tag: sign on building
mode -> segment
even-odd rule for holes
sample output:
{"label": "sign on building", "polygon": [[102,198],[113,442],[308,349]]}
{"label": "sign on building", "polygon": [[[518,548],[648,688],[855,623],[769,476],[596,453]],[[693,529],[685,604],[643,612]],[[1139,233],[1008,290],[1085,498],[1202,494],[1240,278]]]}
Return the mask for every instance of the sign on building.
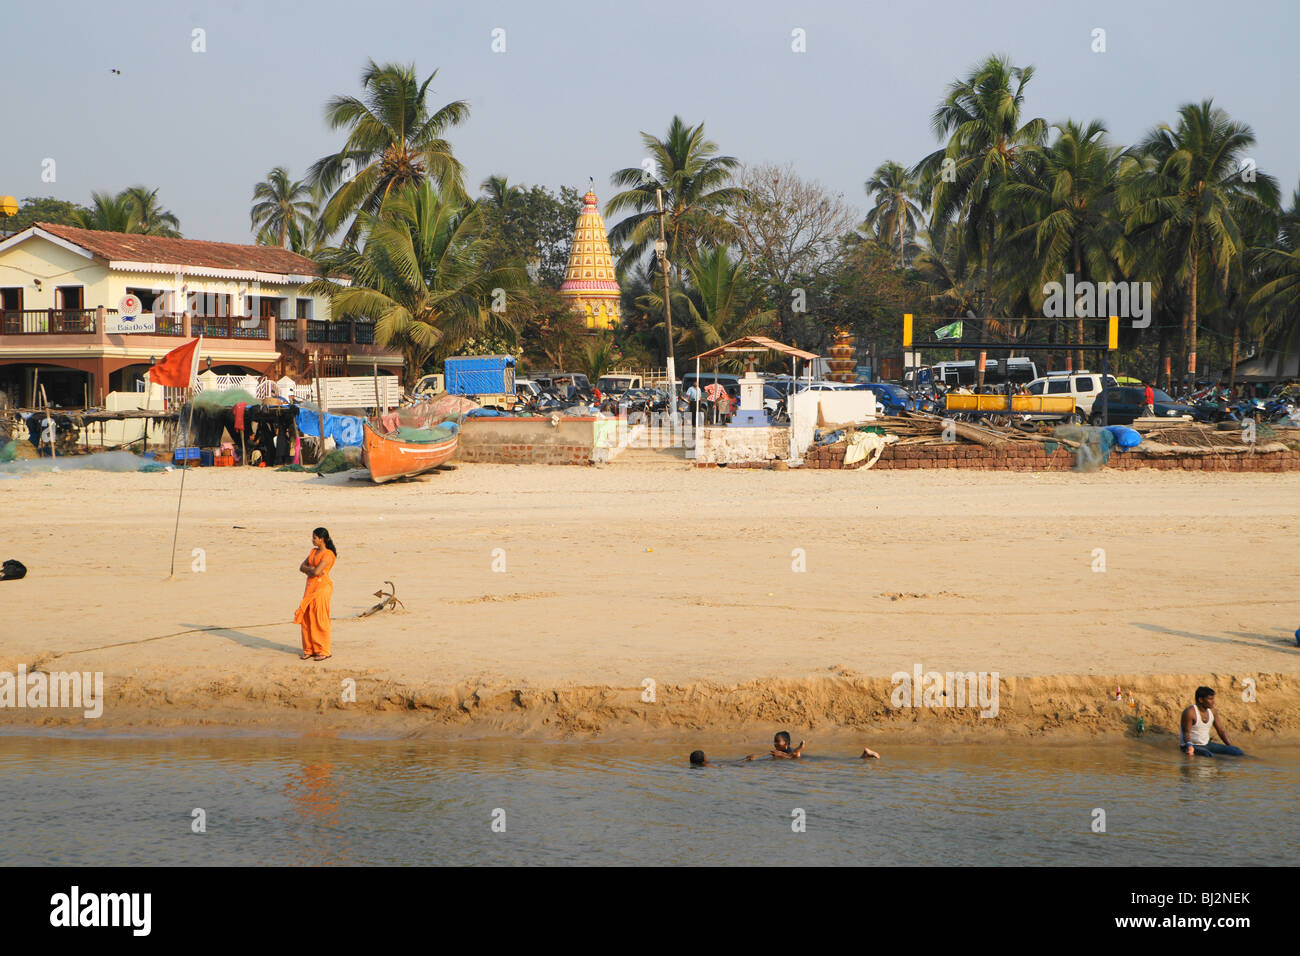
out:
{"label": "sign on building", "polygon": [[144,312],[140,298],[132,293],[127,293],[120,299],[116,315],[108,315],[105,320],[105,333],[114,334],[155,333],[156,329],[156,318],[153,312]]}

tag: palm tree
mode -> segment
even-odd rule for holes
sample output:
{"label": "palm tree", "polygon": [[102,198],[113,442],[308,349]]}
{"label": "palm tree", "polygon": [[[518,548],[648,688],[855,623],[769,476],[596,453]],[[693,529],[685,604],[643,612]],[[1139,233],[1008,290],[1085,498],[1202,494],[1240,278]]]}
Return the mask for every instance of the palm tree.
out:
{"label": "palm tree", "polygon": [[927,300],[940,309],[943,315],[954,318],[972,316],[983,284],[983,277],[967,249],[959,240],[957,225],[950,223],[935,223],[921,234],[923,241],[922,250],[915,258],[914,265],[927,292]]}
{"label": "palm tree", "polygon": [[333,315],[358,314],[374,318],[377,341],[383,346],[400,348],[405,355],[404,382],[413,385],[431,356],[448,354],[470,337],[515,333],[507,313],[494,313],[487,305],[495,288],[511,291],[523,284],[517,269],[481,269],[484,248],[482,210],[427,182],[405,185],[391,194],[377,215],[364,211],[357,214],[366,238],[362,249],[333,250],[325,260],[328,275],[348,274],[352,284],[344,288],[324,278],[306,288],[331,296]]}
{"label": "palm tree", "polygon": [[[1022,181],[1005,183],[994,205],[1000,210],[1016,207],[1026,211],[1030,221],[1007,238],[1013,241],[1020,238],[1032,241],[1032,254],[1022,258],[1035,272],[1030,278],[1030,301],[1039,304],[1045,283],[1063,280],[1066,273],[1073,273],[1076,282],[1095,282],[1111,279],[1115,273],[1115,248],[1120,230],[1117,214],[1120,170],[1124,152],[1107,144],[1104,124],[1094,120],[1084,127],[1073,121],[1055,125],[1059,137],[1022,166]],[[1077,343],[1084,344],[1084,321],[1079,317],[1076,328]],[[1078,351],[1075,368],[1083,368],[1083,352]]]}
{"label": "palm tree", "polygon": [[1285,357],[1300,348],[1300,185],[1292,194],[1290,205],[1280,216],[1275,241],[1270,245],[1255,249],[1253,258],[1259,282],[1251,297],[1251,303],[1259,308],[1257,330],[1262,341],[1268,347],[1280,350],[1278,377],[1284,372]]}
{"label": "palm tree", "polygon": [[907,168],[897,162],[887,161],[879,166],[865,184],[866,193],[877,201],[868,213],[864,225],[887,241],[891,241],[891,237],[897,236],[900,267],[905,267],[905,236],[914,234],[922,220],[922,211],[915,201],[919,195],[916,181]]}
{"label": "palm tree", "polygon": [[124,197],[132,204],[139,232],[143,234],[173,238],[180,238],[179,221],[175,215],[161,206],[157,199],[158,189],[149,190],[144,185],[136,185],[123,190],[120,196]]}
{"label": "palm tree", "polygon": [[1225,290],[1231,273],[1247,251],[1242,226],[1251,215],[1263,215],[1278,202],[1277,183],[1271,176],[1251,170],[1251,176],[1244,175],[1242,161],[1256,140],[1249,126],[1231,120],[1225,111],[1214,107],[1211,100],[1181,106],[1175,127],[1164,124],[1151,131],[1137,148],[1150,162],[1132,182],[1127,225],[1130,230],[1151,232],[1159,245],[1177,257],[1177,278],[1185,289],[1186,301],[1182,321],[1186,357],[1185,370],[1195,381],[1198,313],[1202,277],[1216,281]]}
{"label": "palm tree", "polygon": [[[675,286],[672,291],[673,314],[679,329],[682,347],[692,351],[702,351],[748,335],[760,334],[769,330],[776,318],[776,310],[764,308],[762,291],[750,276],[744,259],[733,260],[727,246],[717,246],[702,251],[687,266],[687,284]],[[647,313],[663,314],[663,294],[651,291],[639,303]]]}
{"label": "palm tree", "polygon": [[[359,211],[376,214],[386,197],[406,184],[419,184],[430,178],[451,198],[464,200],[463,170],[443,134],[469,117],[469,104],[458,99],[431,112],[428,102],[429,88],[438,70],[419,83],[414,65],[378,64],[370,59],[361,76],[364,97],[336,96],[326,104],[326,118],[332,129],[347,128],[348,137],[341,151],[317,161],[309,170],[308,179],[329,195],[322,218],[327,235],[332,235],[348,217]],[[344,241],[352,245],[360,229],[354,221]]]}
{"label": "palm tree", "polygon": [[290,248],[290,233],[296,229],[301,237],[308,235],[318,213],[310,187],[303,181],[294,181],[285,167],[279,166],[272,169],[265,180],[256,185],[253,192],[253,204],[250,211],[251,224],[259,244]]}
{"label": "palm tree", "polygon": [[974,68],[965,79],[950,83],[945,99],[936,109],[931,120],[932,131],[947,144],[921,161],[915,171],[922,179],[922,194],[931,200],[931,223],[958,219],[964,239],[975,253],[981,265],[983,288],[978,308],[984,318],[991,317],[993,308],[992,280],[997,227],[993,198],[1006,183],[1018,180],[1022,166],[1044,141],[1048,125],[1040,118],[1023,120],[1024,89],[1034,73],[1033,67],[1014,67],[1006,57],[992,56]]}
{"label": "palm tree", "polygon": [[607,219],[627,210],[634,211],[610,230],[611,243],[623,249],[618,265],[623,269],[642,256],[658,237],[657,191],[662,189],[669,260],[676,264],[679,280],[683,273],[682,254],[689,261],[702,241],[713,243],[735,239],[736,228],[724,218],[727,210],[748,197],[745,189],[730,184],[741,163],[735,157],[719,155],[717,144],[705,138],[703,124],[689,128],[679,116],[674,116],[664,140],[642,131],[641,137],[653,170],[642,167],[623,168],[610,176],[613,186],[629,187],[606,202],[605,215]]}
{"label": "palm tree", "polygon": [[606,333],[589,338],[582,346],[577,357],[579,368],[588,378],[590,382],[596,382],[604,375],[617,366],[621,356],[612,336]]}
{"label": "palm tree", "polygon": [[139,234],[141,230],[137,204],[124,192],[114,195],[104,192],[94,191],[92,195],[92,204],[89,210],[78,210],[75,217],[79,227],[93,230]]}

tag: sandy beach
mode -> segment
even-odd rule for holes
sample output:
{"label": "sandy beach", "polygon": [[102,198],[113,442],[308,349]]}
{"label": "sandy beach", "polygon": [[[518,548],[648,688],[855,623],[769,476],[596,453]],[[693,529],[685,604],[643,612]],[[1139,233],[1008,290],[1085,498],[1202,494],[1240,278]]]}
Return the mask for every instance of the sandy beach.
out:
{"label": "sandy beach", "polygon": [[[1153,734],[1171,730],[1197,683],[1213,684],[1235,742],[1300,739],[1300,600],[1292,586],[1297,476],[1108,472],[1087,475],[1030,473],[745,471],[618,463],[594,468],[463,465],[420,481],[390,486],[257,469],[199,469],[187,476],[174,580],[167,581],[180,475],[67,471],[0,479],[4,554],[28,565],[27,579],[1,585],[0,670],[103,671],[106,703],[97,721],[70,710],[4,709],[0,719],[9,728],[65,725],[93,730],[233,729],[383,736],[445,734],[550,737],[735,737],[779,724],[820,733],[921,739],[1122,737],[1140,712]],[[333,660],[301,663],[294,614],[304,583],[297,570],[315,525],[327,525],[336,543]],[[998,672],[1002,684],[998,717],[982,720],[974,709],[891,707],[891,674],[928,670]],[[388,579],[406,609],[356,620]],[[1137,711],[1111,699],[1116,683],[1135,694]],[[1253,680],[1257,700],[1241,700]]]}

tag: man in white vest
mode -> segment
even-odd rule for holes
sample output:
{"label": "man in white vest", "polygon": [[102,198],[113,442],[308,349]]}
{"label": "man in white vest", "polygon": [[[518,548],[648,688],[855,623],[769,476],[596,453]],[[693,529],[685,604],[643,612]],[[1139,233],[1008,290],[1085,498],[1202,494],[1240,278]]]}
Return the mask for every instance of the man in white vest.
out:
{"label": "man in white vest", "polygon": [[[1212,708],[1215,702],[1215,690],[1206,686],[1199,686],[1195,693],[1195,704],[1185,709],[1181,716],[1180,737],[1180,747],[1188,755],[1212,757],[1218,755],[1245,756],[1241,749],[1231,745],[1222,726]],[[1211,728],[1220,736],[1222,744],[1210,742]]]}

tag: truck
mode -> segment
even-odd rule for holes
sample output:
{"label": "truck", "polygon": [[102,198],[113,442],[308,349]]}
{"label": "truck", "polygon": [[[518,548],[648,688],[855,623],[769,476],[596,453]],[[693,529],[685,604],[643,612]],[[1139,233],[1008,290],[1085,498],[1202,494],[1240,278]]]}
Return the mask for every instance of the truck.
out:
{"label": "truck", "polygon": [[470,397],[484,407],[498,407],[508,410],[514,407],[516,401],[515,378],[515,358],[510,355],[484,355],[480,356],[460,356],[448,357],[444,363],[445,388],[448,393]]}

